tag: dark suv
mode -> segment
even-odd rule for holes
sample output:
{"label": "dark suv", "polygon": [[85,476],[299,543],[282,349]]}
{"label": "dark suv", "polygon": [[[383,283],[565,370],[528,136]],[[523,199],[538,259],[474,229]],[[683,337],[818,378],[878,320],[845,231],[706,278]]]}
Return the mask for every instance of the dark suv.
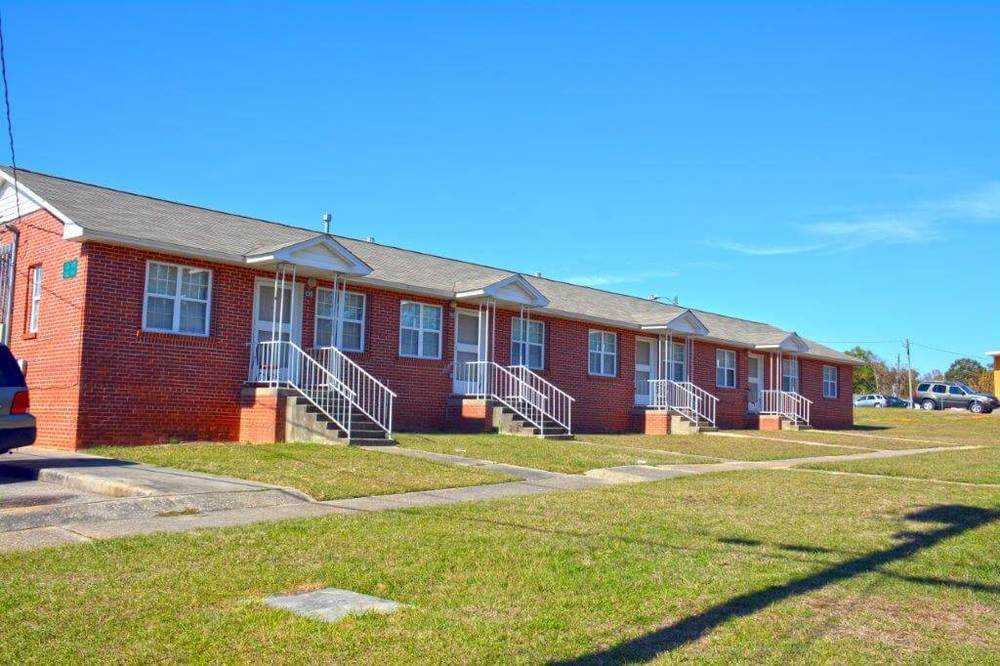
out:
{"label": "dark suv", "polygon": [[978,391],[961,382],[934,381],[920,383],[914,395],[914,402],[924,409],[929,410],[949,408],[962,408],[977,413],[990,413],[1000,405],[996,396]]}
{"label": "dark suv", "polygon": [[5,453],[11,449],[33,444],[36,437],[36,419],[28,412],[30,404],[28,391],[23,373],[9,350],[6,346],[0,345],[0,453]]}

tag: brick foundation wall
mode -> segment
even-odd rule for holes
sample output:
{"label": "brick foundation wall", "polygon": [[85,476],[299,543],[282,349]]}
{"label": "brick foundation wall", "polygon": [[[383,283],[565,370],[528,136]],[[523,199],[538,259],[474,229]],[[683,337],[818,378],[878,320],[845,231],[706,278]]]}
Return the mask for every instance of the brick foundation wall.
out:
{"label": "brick foundation wall", "polygon": [[[39,210],[24,216],[11,225],[20,232],[12,303],[10,349],[16,358],[27,362],[26,378],[30,393],[31,411],[36,418],[38,433],[36,444],[41,446],[74,449],[79,443],[78,417],[81,385],[81,345],[89,258],[85,248],[79,244],[62,240],[63,223],[45,210]],[[28,334],[30,268],[42,265],[43,275],[37,334]],[[63,279],[64,262],[77,260],[77,273],[75,277]],[[9,244],[14,234],[7,230],[0,234],[0,243]]]}
{"label": "brick foundation wall", "polygon": [[243,388],[240,393],[239,410],[239,441],[257,443],[266,443],[285,440],[286,397],[282,391],[271,389]]}

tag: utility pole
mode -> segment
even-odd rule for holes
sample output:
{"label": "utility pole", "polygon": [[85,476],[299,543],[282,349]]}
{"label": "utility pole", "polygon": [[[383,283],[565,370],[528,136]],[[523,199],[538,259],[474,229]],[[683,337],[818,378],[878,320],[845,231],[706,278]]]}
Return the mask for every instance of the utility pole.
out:
{"label": "utility pole", "polygon": [[911,357],[911,347],[909,339],[907,338],[904,343],[907,357],[908,380],[909,386],[909,397],[910,409],[914,409],[913,392],[913,379]]}
{"label": "utility pole", "polygon": [[894,374],[893,387],[894,395],[898,397],[901,390],[901,379],[899,376],[901,373],[901,358],[899,353],[897,353],[897,359],[896,370]]}

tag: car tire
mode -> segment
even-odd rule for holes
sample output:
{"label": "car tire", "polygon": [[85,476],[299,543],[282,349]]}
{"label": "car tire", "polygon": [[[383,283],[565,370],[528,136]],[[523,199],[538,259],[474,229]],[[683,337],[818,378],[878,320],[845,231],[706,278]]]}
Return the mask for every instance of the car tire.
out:
{"label": "car tire", "polygon": [[934,400],[930,399],[925,399],[920,403],[922,409],[929,411],[936,410],[936,404]]}
{"label": "car tire", "polygon": [[986,411],[983,404],[977,401],[972,401],[968,406],[968,410],[973,413],[977,414],[981,414]]}

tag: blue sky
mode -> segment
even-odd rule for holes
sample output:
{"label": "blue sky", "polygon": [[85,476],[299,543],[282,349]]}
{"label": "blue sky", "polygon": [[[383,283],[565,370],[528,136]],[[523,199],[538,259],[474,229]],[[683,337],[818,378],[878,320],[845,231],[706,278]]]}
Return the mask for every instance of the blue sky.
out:
{"label": "blue sky", "polygon": [[[677,296],[684,305],[767,321],[824,342],[860,342],[893,360],[905,336],[925,346],[972,355],[1000,347],[1000,21],[1000,3],[763,3],[402,3],[200,4],[7,2],[3,11],[18,158],[22,167],[319,229],[321,212],[333,210],[335,232],[640,295]],[[954,355],[915,346],[913,363],[922,370],[947,367]]]}

